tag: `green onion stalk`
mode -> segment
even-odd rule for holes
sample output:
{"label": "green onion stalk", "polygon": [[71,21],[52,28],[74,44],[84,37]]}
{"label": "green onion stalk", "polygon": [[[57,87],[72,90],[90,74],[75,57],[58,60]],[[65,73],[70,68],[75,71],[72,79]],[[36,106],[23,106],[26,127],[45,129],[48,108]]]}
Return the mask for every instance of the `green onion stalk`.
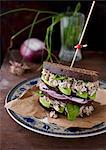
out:
{"label": "green onion stalk", "polygon": [[[13,35],[10,39],[10,44],[8,48],[8,53],[11,48],[12,48],[13,44],[13,40],[18,36],[28,29],[30,28],[30,29],[29,33],[28,38],[30,38],[32,34],[34,26],[39,23],[43,22],[49,19],[53,20],[52,21],[51,23],[47,28],[45,37],[45,41],[46,49],[48,53],[48,55],[46,59],[48,61],[53,61],[52,58],[53,56],[58,62],[58,60],[55,55],[52,54],[52,36],[54,28],[55,25],[60,22],[60,20],[67,14],[65,13],[60,13],[51,11],[39,10],[32,9],[28,8],[20,8],[18,9],[14,9],[0,14],[0,17],[2,17],[9,14],[19,12],[25,11],[32,12],[36,14],[32,23],[27,26],[26,26]],[[76,31],[71,31],[73,30],[69,28],[68,30],[68,27],[64,34],[67,34],[66,43],[68,43],[68,39],[72,37],[70,37],[70,32],[74,32]],[[78,12],[80,7],[79,3],[78,3],[73,14],[74,15]],[[49,14],[49,16],[39,19],[38,18],[40,14],[43,14],[41,13],[45,14]],[[69,40],[69,44],[71,41],[73,40]]]}
{"label": "green onion stalk", "polygon": [[[28,37],[29,38],[31,37],[33,29],[36,24],[40,23],[49,19],[52,19],[53,21],[53,15],[57,15],[57,17],[59,13],[51,11],[35,10],[36,9],[23,8],[19,8],[21,9],[16,9],[8,11],[9,12],[5,12],[1,14],[0,13],[0,17],[13,13],[25,11],[33,12],[36,13],[36,14],[32,23],[33,24],[28,24],[30,25],[26,26],[13,35],[10,39],[10,44],[8,48],[8,53],[11,48],[12,48],[13,44],[13,40],[18,36],[25,31],[30,28],[29,34]],[[54,25],[52,23],[47,29],[47,30],[45,38],[45,42],[47,49],[48,53],[47,60],[52,60],[52,56],[56,59],[57,59],[56,56],[55,57],[52,53],[51,55],[51,48],[52,38],[51,38],[53,30],[53,26],[56,24],[55,22]],[[38,20],[38,16],[43,13],[44,14],[49,14],[49,16],[47,17],[42,18]]]}

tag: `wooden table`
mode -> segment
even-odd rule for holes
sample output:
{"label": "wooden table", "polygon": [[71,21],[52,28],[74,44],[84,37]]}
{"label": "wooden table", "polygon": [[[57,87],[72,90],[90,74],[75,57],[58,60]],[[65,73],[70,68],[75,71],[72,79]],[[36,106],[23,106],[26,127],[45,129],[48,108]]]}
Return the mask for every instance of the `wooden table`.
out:
{"label": "wooden table", "polygon": [[[33,72],[31,73],[24,74],[23,76],[19,77],[10,74],[9,69],[9,65],[7,61],[5,61],[2,67],[2,74],[4,78],[5,78],[9,81],[9,85],[4,89],[3,88],[0,92],[0,143],[0,150],[48,150],[58,150],[62,149],[63,150],[70,149],[74,150],[79,149],[90,150],[88,149],[99,150],[105,150],[106,148],[106,134],[104,134],[92,137],[85,138],[73,139],[56,138],[34,133],[24,128],[19,125],[13,120],[11,118],[7,113],[4,107],[4,102],[6,95],[9,91],[13,87],[20,82],[24,80],[35,76],[35,77],[39,75],[39,72],[36,72],[36,68],[40,65],[39,64],[35,64],[35,68]],[[102,79],[106,80],[106,57],[102,54],[98,54],[94,52],[88,52],[84,54],[84,58],[80,62],[76,62],[75,66],[85,68],[93,69],[99,71],[101,79]]]}

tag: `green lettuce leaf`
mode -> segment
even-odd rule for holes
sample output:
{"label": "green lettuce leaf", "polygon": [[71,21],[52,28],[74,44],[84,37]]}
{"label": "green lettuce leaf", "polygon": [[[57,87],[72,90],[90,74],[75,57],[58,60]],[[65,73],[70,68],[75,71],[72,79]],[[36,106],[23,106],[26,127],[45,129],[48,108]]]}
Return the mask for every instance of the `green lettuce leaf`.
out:
{"label": "green lettuce leaf", "polygon": [[70,104],[68,103],[67,105],[66,103],[67,115],[68,120],[72,121],[75,120],[77,116],[78,116],[80,111],[80,107],[76,105]]}

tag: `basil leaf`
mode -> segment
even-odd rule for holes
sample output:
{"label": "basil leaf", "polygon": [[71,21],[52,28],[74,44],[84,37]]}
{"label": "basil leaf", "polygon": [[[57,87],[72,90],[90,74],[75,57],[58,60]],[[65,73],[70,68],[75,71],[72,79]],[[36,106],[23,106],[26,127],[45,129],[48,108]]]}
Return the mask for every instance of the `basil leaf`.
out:
{"label": "basil leaf", "polygon": [[67,116],[68,120],[72,121],[76,119],[76,118],[79,114],[80,110],[80,107],[76,105],[71,104],[67,103],[69,104],[66,104],[67,112]]}

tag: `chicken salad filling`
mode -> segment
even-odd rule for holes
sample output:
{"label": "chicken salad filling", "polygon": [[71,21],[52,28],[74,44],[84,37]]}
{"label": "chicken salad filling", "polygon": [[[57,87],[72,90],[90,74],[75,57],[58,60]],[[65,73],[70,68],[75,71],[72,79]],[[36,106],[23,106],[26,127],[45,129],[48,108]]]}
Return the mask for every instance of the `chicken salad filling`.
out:
{"label": "chicken salad filling", "polygon": [[41,79],[47,84],[52,87],[58,87],[58,88],[63,94],[67,95],[71,95],[73,93],[77,95],[79,97],[93,99],[95,99],[96,95],[96,92],[99,86],[99,81],[93,82],[89,82],[81,80],[79,80],[72,78],[64,76],[56,75],[52,73],[45,69],[43,69]]}
{"label": "chicken salad filling", "polygon": [[73,104],[68,103],[64,103],[60,101],[53,100],[48,97],[44,95],[39,98],[39,103],[40,101],[41,105],[49,109],[50,111],[49,117],[50,116],[52,118],[58,118],[59,116],[59,114],[63,114],[67,116],[68,120],[72,121],[76,119],[77,117],[81,117],[90,116],[94,110],[94,108],[92,104],[88,105],[81,105],[81,106]]}

